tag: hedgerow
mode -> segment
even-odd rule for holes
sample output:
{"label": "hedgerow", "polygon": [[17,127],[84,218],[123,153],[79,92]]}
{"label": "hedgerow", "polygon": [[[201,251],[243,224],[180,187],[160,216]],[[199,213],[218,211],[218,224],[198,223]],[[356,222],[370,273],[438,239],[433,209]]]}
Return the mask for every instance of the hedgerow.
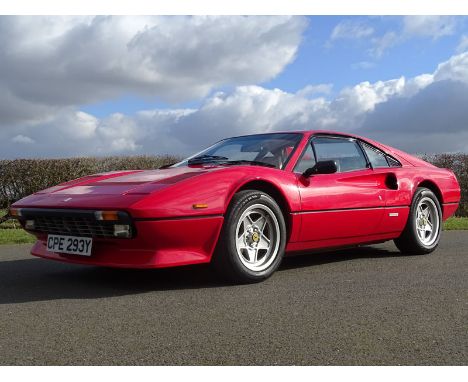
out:
{"label": "hedgerow", "polygon": [[178,161],[178,158],[173,156],[114,156],[110,157],[97,157],[54,159],[28,159],[0,160],[0,208],[8,206],[13,202],[40,190],[77,178],[92,174],[120,170],[145,169],[156,169],[161,166]]}
{"label": "hedgerow", "polygon": [[[33,193],[69,180],[96,173],[119,170],[146,169],[156,169],[160,166],[178,161],[180,158],[173,156],[114,156],[110,157],[95,157],[56,159],[28,159],[0,160],[0,208],[8,206],[13,202]],[[461,203],[455,215],[460,216],[468,216],[468,154],[457,153],[459,154],[440,154],[422,157],[438,167],[449,168],[456,174],[462,190]]]}

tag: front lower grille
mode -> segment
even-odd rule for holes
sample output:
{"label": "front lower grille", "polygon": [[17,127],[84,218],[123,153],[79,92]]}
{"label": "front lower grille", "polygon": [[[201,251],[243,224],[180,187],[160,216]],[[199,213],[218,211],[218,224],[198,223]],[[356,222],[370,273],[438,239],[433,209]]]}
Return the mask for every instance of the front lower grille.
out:
{"label": "front lower grille", "polygon": [[20,221],[24,228],[27,221],[32,221],[33,228],[29,229],[36,232],[69,236],[95,237],[98,238],[116,238],[115,227],[117,225],[130,227],[130,235],[126,238],[135,236],[135,230],[130,215],[122,211],[118,211],[118,220],[112,221],[103,221],[96,218],[94,210],[56,209],[25,208],[21,208],[21,216]]}
{"label": "front lower grille", "polygon": [[90,219],[79,217],[37,217],[34,219],[35,225],[35,231],[51,234],[55,234],[75,236],[96,237],[114,237],[114,228],[113,224],[94,221]]}

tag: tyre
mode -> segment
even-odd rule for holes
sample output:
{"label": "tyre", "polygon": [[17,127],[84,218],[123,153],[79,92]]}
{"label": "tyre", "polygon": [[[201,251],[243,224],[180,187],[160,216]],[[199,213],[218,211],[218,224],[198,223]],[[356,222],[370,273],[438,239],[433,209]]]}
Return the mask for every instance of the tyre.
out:
{"label": "tyre", "polygon": [[403,253],[414,254],[419,255],[431,253],[435,250],[439,243],[442,224],[442,213],[439,201],[433,192],[426,188],[421,187],[417,189],[413,198],[407,223],[402,235],[394,241],[399,250]]}
{"label": "tyre", "polygon": [[275,200],[267,194],[253,190],[246,190],[238,193],[234,196],[225,218],[223,228],[221,232],[213,262],[215,269],[223,278],[236,283],[250,283],[262,281],[272,275],[279,265],[284,254],[286,239],[286,227],[283,214]]}

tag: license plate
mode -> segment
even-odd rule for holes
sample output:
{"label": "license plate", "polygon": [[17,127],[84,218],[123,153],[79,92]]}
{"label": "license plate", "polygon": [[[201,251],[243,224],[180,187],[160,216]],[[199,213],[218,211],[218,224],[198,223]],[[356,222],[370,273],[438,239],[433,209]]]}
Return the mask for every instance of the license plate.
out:
{"label": "license plate", "polygon": [[72,236],[54,235],[48,235],[47,244],[47,250],[51,252],[71,254],[86,256],[91,256],[92,242],[92,238],[76,237]]}

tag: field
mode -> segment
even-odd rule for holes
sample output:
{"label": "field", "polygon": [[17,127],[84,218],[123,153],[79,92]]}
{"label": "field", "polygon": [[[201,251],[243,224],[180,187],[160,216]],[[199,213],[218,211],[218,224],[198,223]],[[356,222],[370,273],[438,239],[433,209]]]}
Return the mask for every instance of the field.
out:
{"label": "field", "polygon": [[452,217],[447,220],[444,224],[444,230],[468,230],[468,218],[466,217]]}

